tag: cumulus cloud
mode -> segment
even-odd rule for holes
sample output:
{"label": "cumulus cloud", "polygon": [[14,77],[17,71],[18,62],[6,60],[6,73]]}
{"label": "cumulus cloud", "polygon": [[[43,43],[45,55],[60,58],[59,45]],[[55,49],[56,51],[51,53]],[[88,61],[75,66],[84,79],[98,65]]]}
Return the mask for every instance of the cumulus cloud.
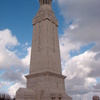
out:
{"label": "cumulus cloud", "polygon": [[4,73],[3,73],[0,78],[4,79],[3,80],[15,82],[15,83],[19,82],[25,84],[26,81],[24,76],[23,73],[19,72],[15,71],[17,72],[12,71],[8,72],[8,71]]}
{"label": "cumulus cloud", "polygon": [[15,36],[12,35],[10,30],[8,29],[4,29],[6,30],[1,30],[0,33],[0,47],[4,47],[4,48],[18,45],[20,44]]}
{"label": "cumulus cloud", "polygon": [[[100,92],[100,89],[96,89],[100,86],[96,79],[96,78],[100,77],[100,69],[99,64],[100,66],[100,62],[99,58],[98,60],[96,59],[98,54],[97,52],[94,52],[90,50],[88,50],[83,53],[73,57],[71,57],[69,52],[74,49],[78,50],[80,46],[81,45],[74,45],[73,43],[74,46],[70,49],[66,48],[69,46],[66,45],[61,45],[60,48],[61,46],[62,61],[63,71],[63,75],[67,76],[66,80],[65,81],[66,88],[66,92],[72,96],[73,98],[73,100],[81,99],[82,96],[82,98],[86,98],[86,100],[88,100],[88,98],[92,98],[89,96],[91,91],[93,93],[97,92]],[[68,45],[70,45],[71,44],[72,47],[72,45],[72,43],[68,42],[70,43]],[[68,51],[68,52],[66,51],[67,49]],[[92,94],[91,96],[93,96]],[[77,47],[74,47],[75,46]]]}
{"label": "cumulus cloud", "polygon": [[31,47],[27,48],[27,50],[28,54],[25,56],[26,57],[20,60],[25,64],[26,67],[26,65],[29,66],[30,62],[30,57],[31,51]]}
{"label": "cumulus cloud", "polygon": [[5,29],[5,30],[0,31],[0,69],[7,68],[8,68],[17,64],[20,64],[20,61],[19,61],[17,56],[15,54],[13,50],[13,52],[8,49],[15,46],[16,46],[20,44],[15,36],[12,36],[11,31],[9,29]]}
{"label": "cumulus cloud", "polygon": [[[100,95],[100,93],[98,91],[97,93],[89,92],[89,93],[82,95],[75,95],[73,96],[74,100],[80,100],[81,99],[82,100],[92,100],[93,98],[92,97],[96,95]],[[79,98],[80,98],[80,99],[79,99]]]}
{"label": "cumulus cloud", "polygon": [[[81,42],[85,43],[94,42],[100,42],[100,37],[99,32],[100,32],[99,28],[100,18],[100,5],[99,7],[100,1],[98,0],[93,1],[95,0],[90,1],[92,0],[86,0],[82,1],[78,0],[58,0],[59,5],[61,9],[61,12],[65,19],[67,25],[68,24],[71,22],[72,24],[68,26],[71,27],[68,29],[65,30],[67,38],[68,37],[73,42]],[[70,28],[72,29],[73,29],[75,30],[70,30]]]}
{"label": "cumulus cloud", "polygon": [[[63,74],[67,76],[66,80],[66,92],[70,94],[73,98],[73,100],[77,100],[80,99],[84,100],[88,100],[92,99],[93,94],[97,94],[97,92],[100,92],[99,89],[96,89],[99,87],[99,83],[96,78],[100,78],[100,34],[100,28],[99,30],[100,22],[100,1],[98,0],[57,0],[58,3],[61,10],[61,13],[65,20],[66,28],[64,31],[63,35],[60,38],[60,45],[62,61],[63,70]],[[85,52],[81,52],[82,50],[81,48],[85,46],[90,46],[88,45],[92,43],[94,43],[93,47],[84,51]],[[73,57],[70,53],[71,52],[74,54],[75,51],[77,54],[77,55]]]}
{"label": "cumulus cloud", "polygon": [[[11,31],[8,29],[4,29],[6,30],[1,30],[0,33],[0,73],[1,71],[0,76],[0,87],[5,87],[6,85],[6,83],[10,83],[11,85],[13,82],[13,86],[10,86],[8,90],[8,93],[12,96],[16,95],[15,94],[15,92],[19,87],[23,86],[21,87],[25,87],[26,83],[25,74],[29,73],[28,72],[30,60],[30,53],[31,49],[29,46],[27,49],[27,53],[25,57],[21,58],[20,58],[17,56],[15,51],[17,50],[13,49],[15,46],[19,46],[20,44],[16,37],[12,35]],[[12,50],[9,49],[13,48],[12,49]]]}
{"label": "cumulus cloud", "polygon": [[[65,67],[63,71],[63,74],[67,76],[66,83],[66,88],[67,92],[71,94],[71,95],[75,95],[75,94],[79,95],[84,94],[91,92],[94,88],[94,86],[96,83],[97,82],[95,78],[91,76],[89,76],[90,72],[92,75],[92,69],[93,71],[92,64],[94,63],[94,59],[93,59],[95,55],[95,54],[88,51],[89,52],[86,52],[80,55],[74,57],[67,62],[66,61]],[[96,72],[100,69],[99,68],[97,69],[96,67],[95,73],[98,73]],[[95,64],[94,68],[96,66]],[[100,77],[100,72],[99,75]]]}
{"label": "cumulus cloud", "polygon": [[0,82],[0,88],[2,88],[6,83],[7,82]]}
{"label": "cumulus cloud", "polygon": [[94,88],[98,90],[98,88],[100,92],[100,82],[98,83],[95,85],[94,84]]}
{"label": "cumulus cloud", "polygon": [[15,97],[16,92],[20,87],[24,87],[25,89],[25,85],[24,85],[20,83],[17,83],[15,84],[8,89],[9,92],[8,92],[11,96],[12,98]]}
{"label": "cumulus cloud", "polygon": [[13,68],[13,66],[17,68],[22,67],[29,66],[29,59],[28,59],[30,55],[30,49],[32,48],[28,47],[30,48],[27,48],[28,55],[27,53],[26,57],[21,59],[16,55],[15,50],[9,50],[9,46],[11,48],[12,46],[12,48],[20,44],[15,36],[14,37],[9,29],[5,29],[5,30],[0,31],[0,69],[3,69],[11,67]]}

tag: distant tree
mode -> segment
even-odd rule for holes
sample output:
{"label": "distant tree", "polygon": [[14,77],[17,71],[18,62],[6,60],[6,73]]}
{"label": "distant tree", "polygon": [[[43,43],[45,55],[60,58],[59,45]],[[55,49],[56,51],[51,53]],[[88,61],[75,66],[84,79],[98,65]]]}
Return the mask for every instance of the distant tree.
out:
{"label": "distant tree", "polygon": [[0,100],[11,100],[11,99],[10,95],[2,93],[0,95]]}
{"label": "distant tree", "polygon": [[0,94],[0,100],[4,100],[5,96],[5,94]]}

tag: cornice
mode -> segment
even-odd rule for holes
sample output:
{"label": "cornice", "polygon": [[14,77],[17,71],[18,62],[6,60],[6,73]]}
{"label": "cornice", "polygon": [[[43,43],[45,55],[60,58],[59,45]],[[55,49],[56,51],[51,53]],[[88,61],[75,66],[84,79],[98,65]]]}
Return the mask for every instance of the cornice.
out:
{"label": "cornice", "polygon": [[[45,12],[42,11],[37,14],[37,16],[33,19],[33,23],[32,24],[35,25],[37,23],[41,22],[42,21],[47,19],[53,22],[56,26],[58,26],[58,22],[57,19],[55,18],[55,15],[52,12],[49,11],[45,11]],[[42,13],[41,13],[42,12]]]}
{"label": "cornice", "polygon": [[43,71],[45,72],[32,73],[26,76],[24,76],[28,79],[36,77],[49,76],[57,77],[60,78],[65,79],[67,77],[65,76],[64,76],[61,74],[50,71]]}

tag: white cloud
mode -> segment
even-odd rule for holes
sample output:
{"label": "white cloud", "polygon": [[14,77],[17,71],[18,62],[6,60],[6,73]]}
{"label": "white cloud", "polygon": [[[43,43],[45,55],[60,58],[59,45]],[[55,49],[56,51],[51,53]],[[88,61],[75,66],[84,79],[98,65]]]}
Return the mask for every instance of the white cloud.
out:
{"label": "white cloud", "polygon": [[[99,86],[96,80],[96,77],[100,77],[100,66],[99,68],[100,63],[99,59],[97,59],[99,60],[95,59],[99,57],[95,57],[99,54],[90,50],[87,51],[79,55],[72,57],[71,58],[69,53],[71,49],[72,51],[73,49],[77,50],[79,49],[81,45],[74,45],[74,44],[69,42],[69,43],[67,42],[66,44],[67,39],[65,37],[62,39],[60,39],[60,43],[61,41],[63,45],[61,45],[61,50],[63,66],[63,74],[67,76],[66,81],[66,92],[70,94],[73,98],[79,98],[82,96],[88,98],[89,95],[85,95],[88,94],[93,91],[96,91],[96,88],[94,88],[94,85],[98,87]],[[78,99],[73,99],[76,100]],[[100,91],[99,89],[98,91]],[[87,98],[86,100],[88,100]],[[69,46],[71,47],[68,47]],[[76,94],[76,97],[75,96]]]}
{"label": "white cloud", "polygon": [[[91,73],[92,75],[92,70],[93,70],[92,66],[94,62],[99,63],[99,61],[95,61],[94,56],[97,54],[87,51],[89,52],[86,52],[80,55],[74,57],[70,59],[68,59],[70,60],[66,62],[64,67],[63,74],[67,76],[66,81],[66,92],[70,94],[73,98],[74,99],[72,100],[77,100],[75,99],[74,98],[78,98],[79,96],[79,98],[84,95],[84,96],[88,96],[85,98],[88,98],[89,95],[85,95],[88,94],[91,92],[92,92],[96,91],[96,87],[100,86],[98,85],[100,84],[97,84],[96,78],[90,75]],[[100,70],[98,66],[97,68],[98,65],[95,64],[96,69],[94,73],[95,73],[99,72],[97,71]],[[100,77],[100,72],[99,75]],[[95,85],[95,89],[94,87]],[[99,89],[98,91],[100,91]],[[89,99],[85,99],[87,100]],[[76,94],[76,97],[75,96]]]}
{"label": "white cloud", "polygon": [[[72,57],[70,57],[70,53],[71,49],[72,51],[76,50],[79,51],[79,50],[82,45],[81,43],[72,43],[67,37],[66,39],[66,34],[64,34],[64,36],[63,34],[61,38],[60,36],[60,46],[62,58],[62,60],[63,74],[67,76],[66,81],[65,79],[66,85],[65,83],[66,87],[66,92],[71,95],[74,99],[72,100],[76,100],[80,98],[81,100],[81,97],[86,99],[87,100],[93,96],[94,95],[89,96],[90,92],[93,93],[95,93],[96,89],[95,90],[94,85],[98,87],[100,85],[96,85],[98,84],[96,80],[96,77],[100,77],[100,66],[99,68],[100,62],[98,56],[99,53],[98,52],[94,52],[91,50],[89,50],[79,55]],[[99,89],[98,91],[100,91]],[[82,100],[84,100],[83,98]]]}
{"label": "white cloud", "polygon": [[20,83],[17,83],[15,84],[8,89],[8,92],[11,97],[14,97],[16,93],[16,92],[20,87],[24,87],[26,86]]}
{"label": "white cloud", "polygon": [[0,88],[2,88],[6,83],[7,82],[0,82]]}
{"label": "white cloud", "polygon": [[78,25],[77,24],[73,25],[75,24],[71,25],[68,27],[72,30],[76,29],[77,27],[78,29]]}
{"label": "white cloud", "polygon": [[75,95],[73,96],[74,100],[92,100],[92,97],[96,95],[100,95],[100,93],[96,92],[98,93],[89,92],[89,93],[81,95]]}
{"label": "white cloud", "polygon": [[[98,91],[100,90],[96,88],[100,86],[96,79],[99,78],[100,78],[100,34],[100,28],[99,30],[100,22],[100,1],[98,0],[57,0],[60,8],[61,9],[61,13],[63,16],[64,17],[66,26],[70,26],[64,30],[64,34],[61,36],[60,41],[60,45],[62,61],[63,70],[63,74],[67,76],[66,83],[66,92],[68,92],[73,98],[73,100],[79,100],[77,99],[86,100],[91,100],[91,98],[96,91],[100,92]],[[84,51],[82,54],[72,57],[71,58],[70,52],[78,51],[82,50],[81,47],[87,46],[91,43],[95,43],[95,45],[89,50]]]}
{"label": "white cloud", "polygon": [[15,50],[11,51],[10,49],[9,51],[9,46],[11,48],[12,47],[13,48],[18,45],[20,44],[15,36],[12,36],[11,31],[9,29],[5,29],[5,30],[0,31],[0,69],[10,68],[13,67],[11,68],[21,69],[21,67],[23,71],[24,69],[24,68],[29,66],[29,59],[28,59],[30,55],[30,51],[28,48],[28,55],[26,55],[26,57],[21,59],[15,54]]}
{"label": "white cloud", "polygon": [[19,61],[17,56],[15,54],[13,50],[13,52],[9,50],[9,48],[19,45],[19,43],[16,37],[14,36],[12,36],[11,31],[9,29],[5,29],[5,30],[0,31],[0,69],[4,68],[8,68],[12,66],[15,66],[16,64],[20,64],[20,61]]}
{"label": "white cloud", "polygon": [[79,26],[79,27],[73,30],[67,29],[65,31],[66,35],[71,41],[75,43],[76,42],[88,43],[93,42],[97,42],[95,43],[99,42],[100,44],[100,34],[99,36],[100,30],[99,31],[100,21],[100,5],[99,7],[100,1],[98,0],[93,1],[95,0],[90,1],[92,0],[86,0],[82,1],[78,0],[58,0],[59,5],[61,9],[62,14],[64,17],[67,25],[68,24],[69,24],[70,21],[72,21],[72,26],[73,24],[78,26]]}
{"label": "white cloud", "polygon": [[100,82],[96,84],[95,83],[94,88],[98,90],[98,88],[100,92]]}
{"label": "white cloud", "polygon": [[30,62],[30,57],[31,51],[31,47],[27,48],[27,50],[28,54],[25,56],[26,57],[20,60],[25,64],[26,67],[26,65],[29,66]]}
{"label": "white cloud", "polygon": [[4,48],[14,46],[19,45],[19,43],[16,37],[14,36],[12,36],[11,31],[8,29],[4,29],[6,30],[1,30],[0,33],[0,49],[4,47]]}
{"label": "white cloud", "polygon": [[10,70],[2,74],[0,78],[6,81],[14,82],[15,83],[19,82],[23,84],[27,83],[26,82],[26,80],[22,72],[17,72],[16,70],[16,72],[13,70],[14,71]]}
{"label": "white cloud", "polygon": [[67,37],[66,39],[66,34],[65,34],[61,36],[60,39],[60,48],[61,54],[63,61],[67,61],[70,57],[70,54],[69,54],[71,50],[74,51],[75,50],[79,50],[80,49],[80,45],[82,44],[78,43],[74,43],[76,44],[71,43],[71,42]]}
{"label": "white cloud", "polygon": [[[5,30],[0,31],[0,73],[1,71],[0,76],[0,87],[4,87],[7,85],[3,83],[6,83],[4,82],[12,84],[12,83],[15,84],[8,89],[10,95],[13,96],[15,95],[16,90],[20,87],[25,87],[26,83],[26,79],[25,79],[24,75],[28,73],[29,65],[30,61],[29,57],[30,59],[30,53],[31,49],[29,46],[27,49],[27,53],[25,57],[21,58],[20,58],[17,56],[15,51],[17,51],[14,48],[15,46],[19,46],[20,43],[18,41],[16,37],[12,35],[11,31],[9,29],[5,29]],[[9,49],[11,49],[12,47],[12,50]],[[27,46],[27,43],[26,44]]]}

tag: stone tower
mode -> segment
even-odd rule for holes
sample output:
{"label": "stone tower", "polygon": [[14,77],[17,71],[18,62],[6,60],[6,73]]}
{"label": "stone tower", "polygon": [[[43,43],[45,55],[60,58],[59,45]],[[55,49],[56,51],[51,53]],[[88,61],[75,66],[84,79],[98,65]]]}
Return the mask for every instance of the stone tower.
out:
{"label": "stone tower", "polygon": [[58,22],[53,11],[52,10],[51,4],[52,0],[39,0],[40,6],[39,10],[36,16],[33,20],[33,31],[32,48],[31,53],[30,70],[29,75],[26,76],[27,80],[27,87],[26,89],[22,88],[19,89],[16,94],[16,99],[19,100],[73,100],[69,96],[65,94],[65,88],[64,83],[65,75],[64,77],[61,73],[61,63],[59,46],[58,33]]}

